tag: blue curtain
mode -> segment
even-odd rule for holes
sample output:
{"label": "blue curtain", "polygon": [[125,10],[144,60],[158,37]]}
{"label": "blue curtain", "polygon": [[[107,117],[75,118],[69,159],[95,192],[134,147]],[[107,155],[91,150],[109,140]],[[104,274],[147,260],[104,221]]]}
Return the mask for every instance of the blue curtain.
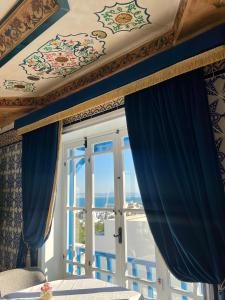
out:
{"label": "blue curtain", "polygon": [[22,190],[23,212],[23,233],[21,237],[20,246],[17,261],[17,267],[24,267],[28,249],[30,250],[31,264],[33,266],[37,265],[37,249],[41,247],[47,239],[50,232],[52,211],[54,207],[54,194],[56,174],[60,137],[60,127],[59,123],[55,123],[23,135],[22,146]]}
{"label": "blue curtain", "polygon": [[150,227],[156,243],[169,269],[179,280],[191,282],[199,282],[219,284],[225,279],[225,261],[224,257],[225,249],[225,198],[213,136],[209,118],[207,96],[202,71],[198,70],[172,79],[126,97],[125,102],[125,108],[131,147],[139,186],[144,206]]}

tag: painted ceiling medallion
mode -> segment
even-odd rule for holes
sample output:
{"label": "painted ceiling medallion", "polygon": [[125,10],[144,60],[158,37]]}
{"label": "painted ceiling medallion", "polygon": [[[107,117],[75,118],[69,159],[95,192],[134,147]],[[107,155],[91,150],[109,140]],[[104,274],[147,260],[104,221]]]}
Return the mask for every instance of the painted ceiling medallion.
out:
{"label": "painted ceiling medallion", "polygon": [[54,78],[59,77],[64,77],[73,73],[77,71],[83,67],[97,60],[100,56],[104,55],[105,46],[105,41],[99,41],[96,37],[83,33],[79,33],[81,34],[73,35],[71,34],[66,36],[58,35],[55,38],[50,40],[26,58],[20,66],[24,69],[29,76],[39,76],[44,79]]}
{"label": "painted ceiling medallion", "polygon": [[7,89],[15,91],[32,92],[36,91],[35,90],[35,88],[34,83],[24,82],[25,81],[9,80],[5,80],[3,84],[6,90]]}
{"label": "painted ceiling medallion", "polygon": [[152,23],[149,20],[150,15],[147,13],[147,9],[139,6],[136,0],[125,3],[120,3],[116,2],[113,6],[105,6],[103,10],[99,12],[95,12],[98,17],[98,21],[102,23],[104,27],[110,29],[114,33],[122,31],[130,31],[134,29],[139,29],[145,25]]}

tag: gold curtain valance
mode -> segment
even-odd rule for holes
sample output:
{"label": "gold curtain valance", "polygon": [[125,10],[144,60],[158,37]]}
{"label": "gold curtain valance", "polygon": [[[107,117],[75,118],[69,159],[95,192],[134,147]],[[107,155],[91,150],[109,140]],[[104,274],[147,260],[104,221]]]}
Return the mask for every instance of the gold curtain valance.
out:
{"label": "gold curtain valance", "polygon": [[38,121],[21,128],[17,130],[17,134],[21,135],[25,133],[58,121],[60,121],[73,116],[95,106],[104,104],[118,97],[124,96],[154,85],[180,75],[216,62],[225,59],[225,45],[223,45],[207,51],[182,61],[148,76],[128,84],[104,94],[60,112]]}

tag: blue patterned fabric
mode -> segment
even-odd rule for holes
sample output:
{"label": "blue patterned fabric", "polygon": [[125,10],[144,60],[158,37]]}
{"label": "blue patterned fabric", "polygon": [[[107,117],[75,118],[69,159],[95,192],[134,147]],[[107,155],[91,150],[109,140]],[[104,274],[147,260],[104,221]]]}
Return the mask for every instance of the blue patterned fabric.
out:
{"label": "blue patterned fabric", "polygon": [[21,142],[17,143],[0,148],[0,271],[1,271],[13,268],[16,266],[16,262],[19,243],[22,225],[22,198],[21,175],[21,156],[22,146]]}

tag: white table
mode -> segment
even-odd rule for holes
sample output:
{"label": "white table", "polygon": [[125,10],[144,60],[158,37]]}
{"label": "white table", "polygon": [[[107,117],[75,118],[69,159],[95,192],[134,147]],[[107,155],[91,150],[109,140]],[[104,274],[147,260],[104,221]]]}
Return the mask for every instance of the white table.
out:
{"label": "white table", "polygon": [[[53,288],[53,299],[58,300],[117,300],[141,300],[143,299],[140,293],[133,291],[128,290],[106,282],[100,280],[89,278],[83,278],[81,279],[73,279],[61,280],[53,281],[50,283]],[[40,299],[40,287],[43,285],[38,285],[27,289],[23,290],[7,295],[7,298],[12,299]]]}

